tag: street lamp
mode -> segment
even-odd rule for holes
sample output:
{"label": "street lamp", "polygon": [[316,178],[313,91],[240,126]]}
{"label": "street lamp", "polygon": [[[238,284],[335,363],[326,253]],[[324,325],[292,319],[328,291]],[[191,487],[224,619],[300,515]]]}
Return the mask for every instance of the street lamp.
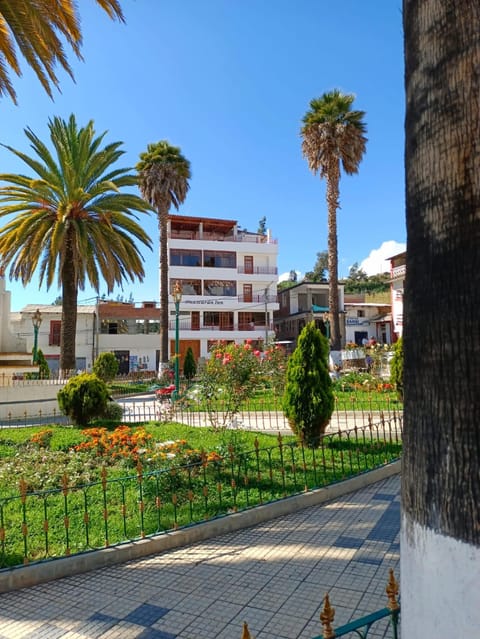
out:
{"label": "street lamp", "polygon": [[182,297],[182,288],[180,282],[177,280],[174,286],[172,294],[175,307],[175,358],[174,362],[175,380],[175,390],[173,395],[173,399],[176,400],[179,392],[179,361],[180,357],[179,352],[179,308]]}
{"label": "street lamp", "polygon": [[33,364],[37,364],[38,342],[38,334],[40,326],[42,322],[42,317],[41,313],[37,307],[36,311],[32,317],[32,322],[34,330],[34,335],[33,358]]}

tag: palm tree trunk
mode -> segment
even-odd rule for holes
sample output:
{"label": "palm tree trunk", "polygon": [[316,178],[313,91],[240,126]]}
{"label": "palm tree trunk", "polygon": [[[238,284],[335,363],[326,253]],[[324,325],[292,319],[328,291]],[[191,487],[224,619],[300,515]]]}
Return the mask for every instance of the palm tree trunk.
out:
{"label": "palm tree trunk", "polygon": [[168,223],[168,205],[167,205],[158,210],[160,241],[160,306],[161,310],[160,333],[160,368],[164,368],[169,360],[168,327],[169,327],[169,310],[168,306],[169,290],[168,263],[168,239],[167,235]]}
{"label": "palm tree trunk", "polygon": [[61,267],[62,269],[61,277],[62,285],[62,316],[60,342],[60,373],[64,375],[68,374],[76,369],[76,342],[77,308],[78,290],[74,254],[71,244],[71,240],[67,236],[64,262]]}
{"label": "palm tree trunk", "polygon": [[328,260],[329,282],[329,302],[330,324],[330,347],[332,351],[339,351],[341,347],[339,312],[338,283],[338,254],[337,223],[336,216],[339,205],[339,190],[340,172],[338,159],[333,159],[327,173],[327,192],[326,192],[328,211]]}
{"label": "palm tree trunk", "polygon": [[402,635],[411,639],[442,636],[471,637],[479,635],[480,610],[476,585],[480,563],[480,378],[477,367],[480,360],[479,310],[480,306],[480,151],[479,147],[480,41],[478,34],[480,7],[478,0],[404,0],[406,79],[407,254],[404,308],[404,410],[405,428],[402,479],[401,586],[402,598]]}

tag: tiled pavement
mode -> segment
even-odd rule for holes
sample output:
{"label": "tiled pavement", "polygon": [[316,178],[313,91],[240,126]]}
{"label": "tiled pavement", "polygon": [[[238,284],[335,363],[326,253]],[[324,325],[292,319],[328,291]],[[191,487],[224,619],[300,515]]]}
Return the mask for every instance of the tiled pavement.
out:
{"label": "tiled pavement", "polygon": [[[247,621],[252,636],[258,639],[310,639],[321,634],[320,613],[326,590],[335,609],[335,627],[386,606],[385,588],[390,566],[399,579],[400,478],[394,476],[336,500],[319,505],[242,530],[182,548],[115,566],[0,595],[0,639],[241,639],[243,622]],[[385,637],[385,621],[370,629],[369,637]]]}

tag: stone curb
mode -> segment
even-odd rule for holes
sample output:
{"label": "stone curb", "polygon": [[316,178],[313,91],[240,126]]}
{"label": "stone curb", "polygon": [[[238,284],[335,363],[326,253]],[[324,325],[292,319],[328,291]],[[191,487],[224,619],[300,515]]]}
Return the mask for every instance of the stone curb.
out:
{"label": "stone curb", "polygon": [[175,531],[160,534],[144,539],[126,543],[112,547],[46,561],[40,563],[0,570],[0,593],[7,592],[36,585],[68,576],[76,575],[100,568],[106,567],[188,545],[254,525],[338,498],[399,473],[401,468],[401,462],[397,461],[344,481],[237,513],[231,514]]}

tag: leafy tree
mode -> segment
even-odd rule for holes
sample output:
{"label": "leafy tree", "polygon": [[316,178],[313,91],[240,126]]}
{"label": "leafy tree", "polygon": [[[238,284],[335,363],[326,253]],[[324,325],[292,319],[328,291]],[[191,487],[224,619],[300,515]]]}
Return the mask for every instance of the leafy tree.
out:
{"label": "leafy tree", "polygon": [[303,118],[303,126],[301,130],[303,155],[308,161],[309,167],[315,175],[319,172],[320,178],[325,178],[327,183],[328,226],[329,309],[332,318],[331,325],[331,349],[339,352],[341,345],[339,314],[338,281],[338,250],[336,214],[339,204],[340,162],[346,174],[353,174],[357,172],[366,147],[364,112],[351,109],[354,99],[354,95],[344,94],[336,89],[310,101],[310,109]]}
{"label": "leafy tree", "polygon": [[106,382],[113,380],[118,373],[119,363],[113,352],[102,352],[97,357],[93,365],[93,373]]}
{"label": "leafy tree", "polygon": [[403,339],[401,336],[394,345],[393,349],[394,353],[390,363],[390,383],[396,388],[399,398],[403,401],[403,371],[404,367],[403,346]]}
{"label": "leafy tree", "polygon": [[184,376],[187,380],[191,380],[195,377],[197,369],[195,359],[192,348],[189,347],[186,353],[184,362],[183,371]]}
{"label": "leafy tree", "polygon": [[313,321],[305,326],[299,336],[296,348],[288,361],[286,375],[286,381],[283,402],[283,410],[293,432],[302,437],[306,444],[311,447],[317,447],[324,432],[329,422],[334,409],[334,398],[331,379],[329,374],[328,363],[329,348],[327,340],[316,327]]}
{"label": "leafy tree", "polygon": [[313,271],[307,272],[305,275],[305,280],[312,282],[327,282],[326,273],[328,270],[328,251],[317,252],[317,259]]}
{"label": "leafy tree", "polygon": [[266,234],[266,216],[264,216],[259,220],[259,224],[258,228],[257,233],[263,236],[267,235]]}
{"label": "leafy tree", "polygon": [[368,279],[368,276],[366,272],[360,267],[359,268],[358,262],[356,262],[350,267],[349,272],[348,279],[351,279],[353,281],[364,281]]}
{"label": "leafy tree", "polygon": [[[82,36],[77,6],[74,0],[21,0],[0,0],[0,95],[8,95],[16,104],[16,94],[11,83],[8,72],[9,67],[18,76],[22,75],[16,51],[16,44],[27,63],[34,71],[48,95],[52,97],[52,84],[58,89],[59,83],[54,67],[58,64],[73,78],[73,73],[66,56],[62,39],[70,46],[77,57],[81,59]],[[118,0],[97,0],[97,4],[113,19],[124,20],[121,8]]]}
{"label": "leafy tree", "polygon": [[74,425],[81,426],[86,426],[92,419],[97,418],[103,415],[107,409],[109,401],[109,395],[107,387],[104,381],[98,378],[95,374],[84,373],[79,375],[72,377],[62,389],[58,392],[57,397],[59,406],[62,413],[71,418]]}
{"label": "leafy tree", "polygon": [[78,290],[84,290],[86,281],[98,292],[101,277],[106,283],[109,291],[128,277],[132,281],[144,279],[143,259],[136,245],[136,239],[150,248],[151,244],[148,234],[136,221],[135,212],[148,212],[148,206],[140,196],[122,192],[122,188],[136,185],[137,179],[125,169],[112,168],[123,153],[120,141],[101,146],[105,134],[96,137],[93,121],[79,129],[73,114],[67,122],[57,117],[49,121],[50,137],[54,153],[27,127],[25,133],[35,153],[32,157],[10,147],[6,147],[30,168],[36,176],[0,174],[0,180],[7,184],[0,188],[0,216],[15,215],[0,231],[0,253],[5,264],[11,263],[10,279],[20,279],[23,285],[28,284],[39,267],[40,287],[45,279],[48,290],[57,276],[62,298],[62,319],[60,343],[60,368],[65,371],[75,369],[75,346]]}
{"label": "leafy tree", "polygon": [[369,277],[362,268],[358,268],[358,264],[356,262],[350,269],[348,278],[343,281],[345,293],[377,293],[388,292],[390,289],[390,274],[388,273],[376,274]]}
{"label": "leafy tree", "polygon": [[156,210],[158,218],[160,241],[160,302],[161,310],[160,333],[160,362],[164,368],[168,362],[168,327],[169,319],[168,298],[169,290],[168,267],[168,243],[167,232],[169,211],[172,206],[177,210],[185,200],[188,191],[191,174],[189,161],[181,154],[180,149],[163,140],[157,143],[149,144],[146,152],[140,153],[140,160],[136,166],[139,176],[139,186],[144,199]]}

